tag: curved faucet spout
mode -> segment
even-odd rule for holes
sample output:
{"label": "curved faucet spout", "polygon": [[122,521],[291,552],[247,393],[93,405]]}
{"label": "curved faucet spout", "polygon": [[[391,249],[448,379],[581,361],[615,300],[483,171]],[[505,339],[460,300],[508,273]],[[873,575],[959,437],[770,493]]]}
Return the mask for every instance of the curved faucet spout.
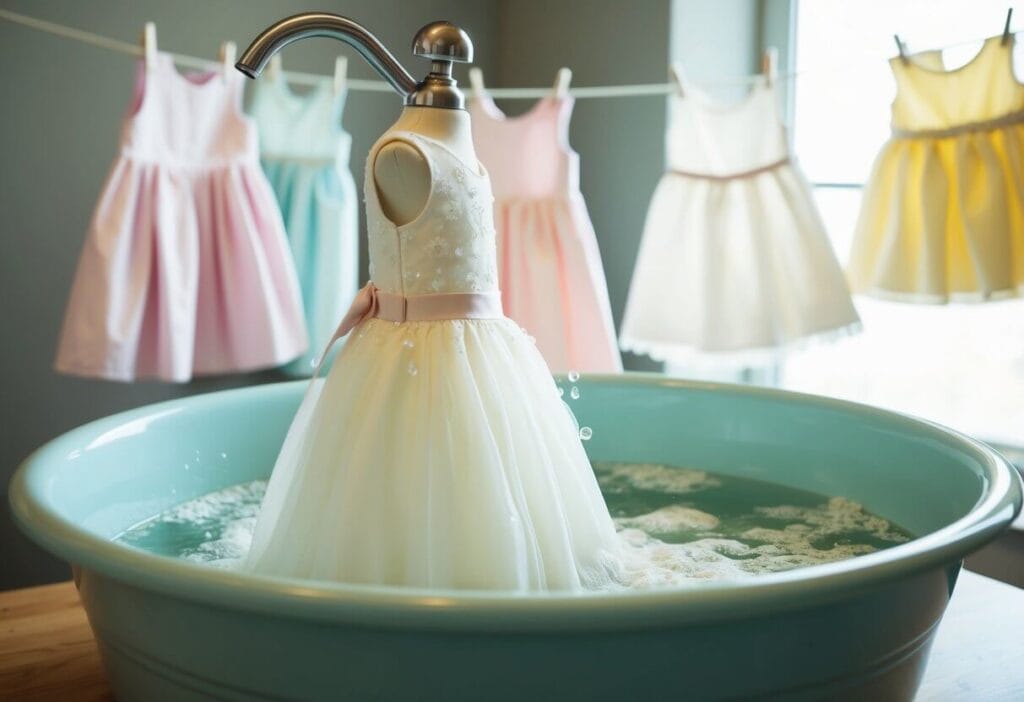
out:
{"label": "curved faucet spout", "polygon": [[254,78],[261,73],[271,56],[292,42],[311,37],[330,37],[351,45],[404,98],[416,90],[418,84],[399,62],[373,34],[359,24],[347,18],[330,13],[312,12],[299,14],[281,20],[263,31],[244,52],[235,67],[249,77]]}

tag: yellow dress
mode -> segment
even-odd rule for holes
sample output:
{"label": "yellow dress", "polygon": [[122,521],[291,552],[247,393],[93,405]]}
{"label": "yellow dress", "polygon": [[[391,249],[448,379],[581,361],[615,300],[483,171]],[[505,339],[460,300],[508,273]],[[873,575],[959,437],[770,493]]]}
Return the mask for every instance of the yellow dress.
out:
{"label": "yellow dress", "polygon": [[945,70],[940,52],[932,51],[890,60],[898,91],[892,106],[893,135],[880,152],[866,187],[847,274],[853,291],[908,302],[982,301],[1024,293],[1024,86],[1016,81],[1012,67],[1013,40],[987,39],[974,59],[959,69]]}

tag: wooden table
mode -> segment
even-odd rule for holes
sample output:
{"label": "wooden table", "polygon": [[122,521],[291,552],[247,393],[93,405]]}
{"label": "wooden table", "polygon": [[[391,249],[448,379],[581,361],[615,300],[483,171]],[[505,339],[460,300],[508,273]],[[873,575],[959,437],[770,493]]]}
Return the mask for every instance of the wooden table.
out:
{"label": "wooden table", "polygon": [[[71,582],[0,593],[0,699],[21,702],[105,702],[113,701],[86,618]],[[1021,702],[1024,698],[1024,591],[967,571],[963,573],[938,633],[924,681],[917,698],[918,702]]]}

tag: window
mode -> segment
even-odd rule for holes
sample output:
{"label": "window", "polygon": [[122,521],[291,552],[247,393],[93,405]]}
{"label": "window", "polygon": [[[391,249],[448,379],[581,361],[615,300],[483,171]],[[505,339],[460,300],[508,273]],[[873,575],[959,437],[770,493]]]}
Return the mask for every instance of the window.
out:
{"label": "window", "polygon": [[[981,47],[981,39],[1001,32],[1007,8],[1006,0],[890,0],[886,2],[850,2],[846,0],[804,0],[797,8],[795,107],[793,121],[795,151],[808,178],[815,184],[815,195],[840,262],[845,264],[864,183],[875,155],[889,134],[889,107],[896,91],[887,60],[896,50],[892,35],[898,33],[911,51],[958,44],[943,52],[947,67],[967,63]],[[783,387],[871,403],[933,419],[984,438],[1012,444],[1024,444],[1024,300],[969,305],[925,306],[859,299],[857,304],[864,323],[864,333],[835,343],[817,346],[789,358],[781,374]],[[1024,54],[1018,44],[1014,64],[1018,76],[1024,76]]]}

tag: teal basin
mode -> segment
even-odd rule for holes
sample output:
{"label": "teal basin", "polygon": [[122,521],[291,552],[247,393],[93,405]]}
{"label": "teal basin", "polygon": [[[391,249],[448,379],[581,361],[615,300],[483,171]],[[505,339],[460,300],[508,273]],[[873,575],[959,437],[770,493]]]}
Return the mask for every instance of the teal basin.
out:
{"label": "teal basin", "polygon": [[521,596],[469,591],[431,591],[295,581],[246,575],[150,554],[110,541],[124,529],[177,503],[241,482],[267,477],[305,385],[299,382],[209,394],[142,408],[93,422],[57,438],[30,456],[12,479],[10,497],[16,521],[37,543],[70,562],[118,700],[262,700],[571,699],[592,700],[699,699],[911,699],[964,556],[994,538],[1021,508],[1020,478],[995,450],[948,429],[885,411],[828,399],[746,387],[692,383],[649,376],[584,377],[574,411],[594,432],[586,447],[592,459],[655,462],[699,468],[852,499],[916,535],[907,543],[853,559],[742,580],[612,594]]}

